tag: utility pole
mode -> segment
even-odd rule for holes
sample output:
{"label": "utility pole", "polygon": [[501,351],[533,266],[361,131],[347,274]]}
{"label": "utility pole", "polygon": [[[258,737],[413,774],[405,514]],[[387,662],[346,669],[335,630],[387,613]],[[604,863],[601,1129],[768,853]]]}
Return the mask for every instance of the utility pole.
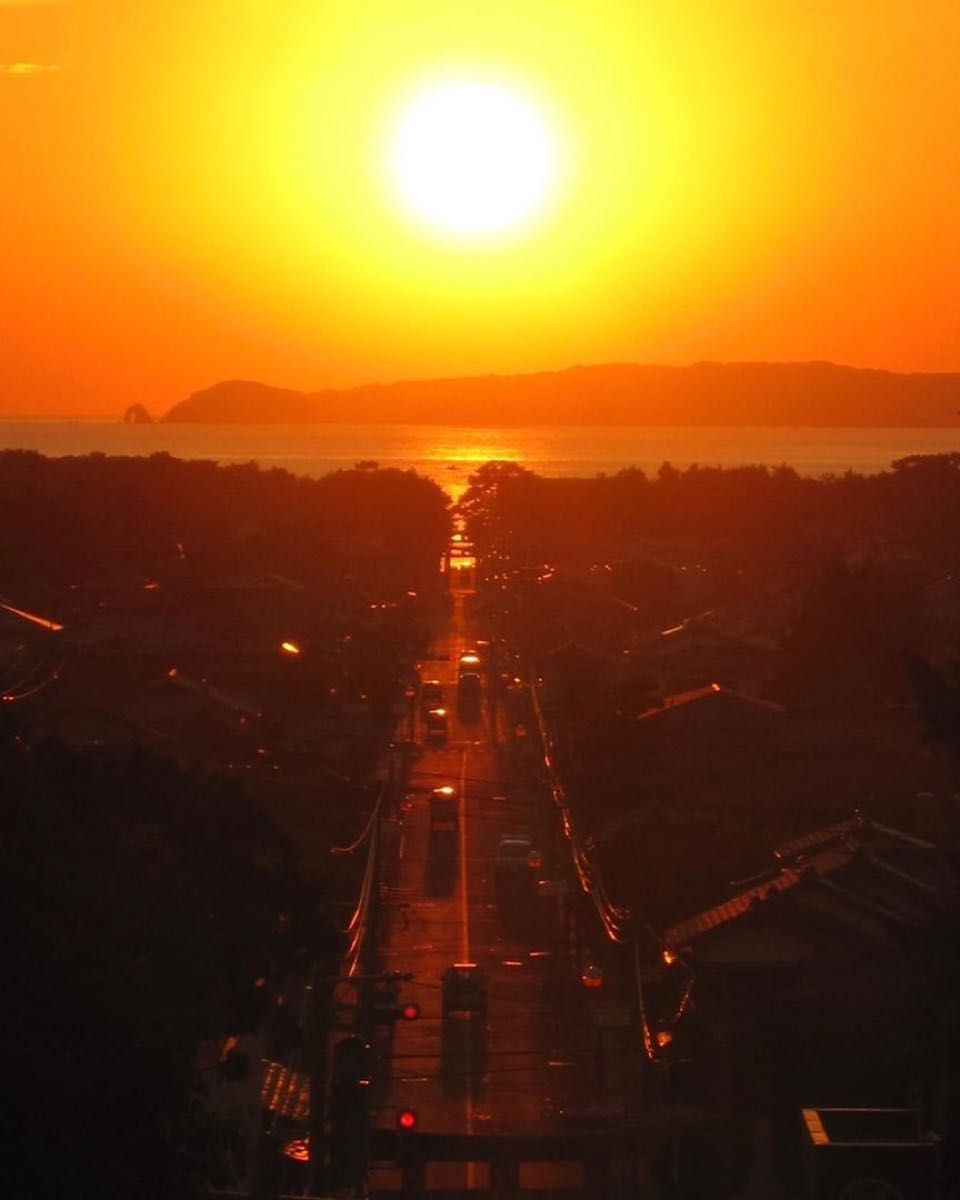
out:
{"label": "utility pole", "polygon": [[500,694],[500,655],[496,630],[495,628],[488,646],[487,677],[489,721],[491,740],[495,747],[498,743],[498,709]]}
{"label": "utility pole", "polygon": [[[344,1119],[344,1092],[342,1086],[337,1093],[333,1111],[328,1114],[329,1034],[331,1028],[334,990],[339,983],[348,983],[357,987],[361,1004],[372,1017],[371,985],[387,981],[395,984],[412,979],[412,974],[397,972],[343,976],[337,974],[339,962],[317,964],[311,990],[311,1002],[305,1025],[305,1048],[310,1085],[308,1190],[311,1195],[324,1196],[328,1194],[330,1184],[338,1182],[331,1179],[331,1148],[327,1130],[328,1115],[342,1128]],[[357,1120],[359,1098],[366,1104],[365,1092],[355,1094],[351,1087],[347,1095],[347,1109],[354,1125]],[[412,1020],[419,1016],[419,1006],[410,1006],[410,1011],[398,1004],[390,1019]],[[355,1036],[345,1040],[365,1048],[364,1054],[369,1054],[370,1048],[362,1039]],[[334,1156],[341,1147],[333,1146]]]}
{"label": "utility pole", "polygon": [[311,991],[311,1000],[305,1028],[305,1042],[310,1084],[309,1134],[309,1190],[312,1195],[327,1195],[327,1137],[326,1126],[328,1059],[327,1046],[332,1014],[333,995],[339,964],[323,961],[315,965]]}

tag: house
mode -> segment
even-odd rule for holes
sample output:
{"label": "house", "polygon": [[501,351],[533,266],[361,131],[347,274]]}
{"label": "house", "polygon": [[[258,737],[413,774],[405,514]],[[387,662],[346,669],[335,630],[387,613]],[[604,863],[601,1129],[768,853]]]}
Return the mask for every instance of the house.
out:
{"label": "house", "polygon": [[617,598],[596,583],[545,567],[538,575],[517,586],[514,597],[516,625],[520,643],[536,659],[570,640],[594,651],[619,654],[622,647],[630,638],[636,636],[642,618],[634,606]]}
{"label": "house", "polygon": [[743,623],[735,623],[712,609],[687,618],[635,641],[628,648],[628,658],[633,669],[652,681],[665,694],[690,690],[717,679],[727,686],[756,694],[761,692],[775,669],[777,647],[773,639],[752,629]]}
{"label": "house", "polygon": [[877,822],[856,816],[789,841],[776,851],[771,869],[711,905],[663,929],[659,946],[662,970],[648,974],[643,987],[647,1042],[669,1075],[672,1100],[700,1104],[734,1121],[772,1120],[783,1185],[797,1181],[797,1115],[801,1107],[817,1104],[878,1107],[905,1103],[909,1090],[919,1088],[931,1106],[942,1090],[941,1046],[951,1017],[957,968],[950,967],[956,946],[958,878],[955,865],[933,844]]}

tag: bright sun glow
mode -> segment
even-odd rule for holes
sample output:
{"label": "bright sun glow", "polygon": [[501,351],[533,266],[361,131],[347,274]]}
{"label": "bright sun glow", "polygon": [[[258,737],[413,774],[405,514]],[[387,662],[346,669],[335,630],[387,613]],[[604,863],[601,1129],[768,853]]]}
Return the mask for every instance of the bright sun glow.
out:
{"label": "bright sun glow", "polygon": [[394,169],[401,196],[415,212],[440,229],[466,234],[488,233],[515,224],[534,210],[544,197],[553,173],[550,138],[543,122],[531,107],[502,87],[484,83],[456,82],[434,87],[412,103],[401,120],[394,147]]}

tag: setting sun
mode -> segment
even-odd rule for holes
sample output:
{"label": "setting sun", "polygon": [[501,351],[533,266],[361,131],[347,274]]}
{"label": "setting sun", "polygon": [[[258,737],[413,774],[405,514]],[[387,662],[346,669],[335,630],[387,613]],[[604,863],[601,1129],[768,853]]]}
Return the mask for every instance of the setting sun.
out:
{"label": "setting sun", "polygon": [[854,1200],[960,1200],[960,349],[958,172],[960,0],[31,0],[0,0],[0,886],[6,886],[5,1064],[17,1090],[17,1136],[0,1196],[392,1197],[691,1197],[780,1196]]}
{"label": "setting sun", "polygon": [[440,229],[469,234],[492,232],[517,223],[538,206],[551,182],[553,164],[549,134],[536,112],[512,93],[497,85],[464,81],[435,86],[415,100],[404,113],[395,142],[393,163],[397,185],[404,201],[419,215]]}
{"label": "setting sun", "polygon": [[0,387],[4,413],[115,414],[134,401],[161,412],[206,383],[240,376],[293,388],[347,387],[377,381],[533,372],[591,363],[824,359],[916,371],[947,370],[955,363],[958,240],[954,193],[957,3],[897,7],[875,22],[868,3],[711,6],[680,0],[674,5],[445,0],[336,0],[267,6],[200,0],[194,4],[0,1],[0,254],[2,258]]}

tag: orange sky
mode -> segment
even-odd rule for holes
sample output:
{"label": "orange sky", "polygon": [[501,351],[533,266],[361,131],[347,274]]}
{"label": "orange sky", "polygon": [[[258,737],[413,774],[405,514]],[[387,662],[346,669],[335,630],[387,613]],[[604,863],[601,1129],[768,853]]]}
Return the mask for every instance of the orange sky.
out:
{"label": "orange sky", "polygon": [[[580,362],[822,358],[908,370],[960,370],[960,72],[960,7],[955,0],[648,0],[68,0],[0,2],[0,415],[112,414],[138,400],[156,412],[220,378],[247,377],[301,389],[401,377],[537,370]],[[389,167],[391,131],[410,96],[439,79],[491,80],[525,99],[550,129],[562,168],[542,210],[504,237],[450,238],[413,220],[397,197]]]}

